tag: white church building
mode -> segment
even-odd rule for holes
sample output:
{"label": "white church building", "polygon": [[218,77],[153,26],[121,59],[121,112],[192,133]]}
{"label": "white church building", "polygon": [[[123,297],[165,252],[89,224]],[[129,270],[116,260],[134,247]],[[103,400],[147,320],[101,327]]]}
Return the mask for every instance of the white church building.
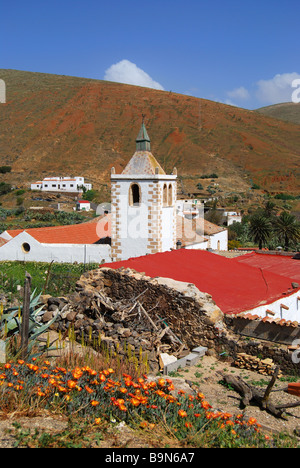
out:
{"label": "white church building", "polygon": [[[114,168],[111,169],[111,213],[95,218],[90,222],[68,226],[60,226],[14,230],[8,230],[0,234],[0,260],[14,260],[47,262],[52,261],[70,263],[101,263],[115,261],[183,248],[190,249],[205,249],[227,250],[227,230],[207,222],[204,218],[192,219],[184,218],[177,213],[176,205],[177,193],[177,171],[175,167],[171,175],[166,173],[151,152],[150,139],[143,121],[136,143],[136,151],[121,174],[117,174]],[[43,182],[43,187],[36,187],[41,190],[50,189],[49,184],[54,185],[52,189],[65,190],[64,183],[71,182],[61,178],[52,179],[46,178]],[[71,181],[77,185],[84,182],[83,178]]]}

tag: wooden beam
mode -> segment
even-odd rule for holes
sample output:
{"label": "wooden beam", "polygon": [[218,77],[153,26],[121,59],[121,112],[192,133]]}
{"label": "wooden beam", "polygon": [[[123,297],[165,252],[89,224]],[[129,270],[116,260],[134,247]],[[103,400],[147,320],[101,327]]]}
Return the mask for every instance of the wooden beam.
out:
{"label": "wooden beam", "polygon": [[30,274],[26,272],[25,276],[24,287],[24,291],[23,308],[22,313],[21,336],[21,355],[22,359],[26,359],[28,353],[29,333],[29,327],[30,307],[31,285],[31,278]]}

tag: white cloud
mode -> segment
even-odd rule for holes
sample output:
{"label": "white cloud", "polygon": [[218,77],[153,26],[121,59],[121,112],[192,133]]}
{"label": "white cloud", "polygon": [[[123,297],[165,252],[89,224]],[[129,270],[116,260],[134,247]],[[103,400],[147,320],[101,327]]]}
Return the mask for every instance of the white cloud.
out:
{"label": "white cloud", "polygon": [[256,97],[263,103],[268,104],[273,104],[292,101],[292,95],[295,90],[292,85],[294,80],[300,79],[300,75],[295,72],[293,73],[289,73],[279,74],[275,75],[272,79],[266,80],[261,80],[256,83],[257,89],[256,93]]}
{"label": "white cloud", "polygon": [[164,90],[161,84],[155,81],[144,71],[128,60],[124,59],[108,68],[105,73],[104,80],[134,85],[139,86],[152,88],[160,90]]}
{"label": "white cloud", "polygon": [[231,98],[239,100],[245,100],[249,99],[250,95],[248,91],[245,87],[241,86],[242,87],[236,88],[234,90],[227,92],[227,95]]}

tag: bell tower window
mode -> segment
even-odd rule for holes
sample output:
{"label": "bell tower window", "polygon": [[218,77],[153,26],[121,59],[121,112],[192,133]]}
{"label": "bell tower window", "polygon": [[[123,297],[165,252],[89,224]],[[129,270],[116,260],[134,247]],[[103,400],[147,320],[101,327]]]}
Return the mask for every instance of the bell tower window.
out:
{"label": "bell tower window", "polygon": [[135,183],[131,185],[129,191],[129,205],[132,206],[136,206],[140,205],[141,201],[141,195],[140,186],[137,184]]}
{"label": "bell tower window", "polygon": [[173,201],[172,186],[173,185],[169,184],[168,191],[168,206],[173,206]]}

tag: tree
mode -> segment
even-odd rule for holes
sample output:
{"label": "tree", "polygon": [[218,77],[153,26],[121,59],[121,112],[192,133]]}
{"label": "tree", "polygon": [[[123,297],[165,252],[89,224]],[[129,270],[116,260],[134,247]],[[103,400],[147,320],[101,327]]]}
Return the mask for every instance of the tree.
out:
{"label": "tree", "polygon": [[275,216],[276,215],[277,209],[276,204],[271,201],[267,201],[264,208],[264,213],[267,218],[271,218]]}
{"label": "tree", "polygon": [[269,219],[264,216],[260,214],[254,214],[250,219],[249,233],[255,243],[258,243],[260,250],[266,244],[270,237],[272,233],[272,225]]}
{"label": "tree", "polygon": [[290,242],[300,242],[300,225],[295,216],[285,211],[283,211],[280,216],[276,218],[274,229],[274,231],[277,235],[279,239],[283,241],[284,245],[284,249],[287,251],[289,250]]}

